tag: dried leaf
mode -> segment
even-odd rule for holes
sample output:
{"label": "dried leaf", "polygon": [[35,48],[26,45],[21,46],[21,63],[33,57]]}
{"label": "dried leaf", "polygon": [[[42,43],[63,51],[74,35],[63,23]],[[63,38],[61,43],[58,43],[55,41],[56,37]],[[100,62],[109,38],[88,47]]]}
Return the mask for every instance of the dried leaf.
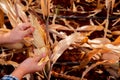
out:
{"label": "dried leaf", "polygon": [[106,8],[110,8],[111,5],[112,9],[111,7],[112,12],[115,5],[115,0],[105,0],[105,4]]}
{"label": "dried leaf", "polygon": [[84,0],[89,3],[90,3],[94,1],[95,0]]}
{"label": "dried leaf", "polygon": [[4,59],[0,59],[0,64],[5,65],[11,65],[15,67],[15,68],[18,67],[19,64],[17,62],[11,61],[5,61]]}
{"label": "dried leaf", "polygon": [[4,14],[2,10],[0,8],[0,28],[3,27],[4,21]]}
{"label": "dried leaf", "polygon": [[15,8],[16,6],[16,13],[17,17],[21,19],[23,23],[24,22],[28,22],[28,20],[27,16],[23,10],[22,6],[20,6],[17,2]]}
{"label": "dried leaf", "polygon": [[13,27],[15,27],[17,23],[17,19],[16,14],[14,10],[14,8],[12,2],[9,0],[0,0],[0,6],[3,11],[8,17]]}
{"label": "dried leaf", "polygon": [[86,69],[83,73],[81,79],[82,80],[87,73],[92,69],[97,66],[105,63],[106,62],[108,61],[102,61],[100,62],[96,62],[96,63],[91,65],[90,67],[86,68]]}
{"label": "dried leaf", "polygon": [[77,12],[77,6],[76,8],[74,1],[73,3],[73,12]]}
{"label": "dried leaf", "polygon": [[119,18],[111,25],[114,26],[119,22],[120,22],[120,18]]}
{"label": "dried leaf", "polygon": [[46,15],[47,16],[48,16],[50,12],[50,6],[51,0],[40,0],[41,7],[43,15],[44,19]]}
{"label": "dried leaf", "polygon": [[113,44],[118,44],[116,45],[120,44],[120,36],[118,36],[115,40],[115,41],[111,43]]}
{"label": "dried leaf", "polygon": [[[86,37],[82,37],[82,35],[79,34],[81,33],[74,33],[68,36],[64,39],[58,42],[58,44],[54,47],[52,57],[51,55],[51,60],[53,64],[57,61],[57,60],[63,53],[66,49],[68,49],[69,46],[74,43],[78,41],[80,42]],[[64,43],[64,47],[63,45]],[[80,36],[81,36],[81,37],[80,37]]]}
{"label": "dried leaf", "polygon": [[95,25],[94,26],[90,25],[84,25],[86,26],[82,26],[76,29],[78,31],[96,31],[94,30],[100,31],[104,29],[104,27],[103,26],[99,26]]}
{"label": "dried leaf", "polygon": [[117,53],[120,53],[120,44],[118,45],[107,44],[104,46],[111,50]]}
{"label": "dried leaf", "polygon": [[116,70],[109,68],[105,69],[112,75],[110,76],[114,76],[116,78],[120,77],[119,76]]}
{"label": "dried leaf", "polygon": [[11,61],[7,61],[7,64],[10,65],[14,66],[15,68],[18,67],[19,64],[17,62]]}
{"label": "dried leaf", "polygon": [[112,35],[120,35],[120,31],[112,31]]}
{"label": "dried leaf", "polygon": [[88,52],[82,60],[80,65],[70,71],[74,71],[81,70],[83,68],[89,63],[93,56],[101,51],[101,49],[93,49],[93,50]]}
{"label": "dried leaf", "polygon": [[51,24],[50,26],[49,24],[49,29],[62,30],[73,31],[73,30],[68,28],[68,27],[62,25],[56,24]]}
{"label": "dried leaf", "polygon": [[89,38],[88,43],[92,48],[103,48],[104,45],[112,42],[108,39],[106,38],[97,38],[90,40]]}

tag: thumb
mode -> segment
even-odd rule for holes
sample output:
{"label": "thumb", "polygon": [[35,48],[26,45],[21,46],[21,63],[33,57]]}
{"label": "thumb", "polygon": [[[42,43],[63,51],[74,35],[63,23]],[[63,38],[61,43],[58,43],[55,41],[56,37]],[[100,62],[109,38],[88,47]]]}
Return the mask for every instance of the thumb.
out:
{"label": "thumb", "polygon": [[47,55],[43,53],[44,54],[38,55],[33,56],[36,57],[35,60],[35,61],[39,62],[41,59],[42,58],[43,58]]}
{"label": "thumb", "polygon": [[24,31],[24,36],[27,36],[33,33],[34,29],[34,28],[31,27],[25,30]]}

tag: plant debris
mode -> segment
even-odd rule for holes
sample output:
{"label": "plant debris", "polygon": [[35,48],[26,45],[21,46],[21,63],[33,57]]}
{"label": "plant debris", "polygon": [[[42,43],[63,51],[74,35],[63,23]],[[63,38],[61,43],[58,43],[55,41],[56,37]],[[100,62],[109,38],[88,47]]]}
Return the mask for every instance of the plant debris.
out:
{"label": "plant debris", "polygon": [[[36,80],[64,80],[119,80],[120,78],[120,9],[119,4],[120,6],[120,0],[58,0],[4,0],[0,0],[0,34],[3,34],[11,30],[11,26],[13,29],[18,23],[25,22],[30,22],[35,29],[35,31],[33,34],[33,39],[29,38],[25,38],[22,43],[12,44],[7,44],[1,45],[0,54],[0,64],[4,66],[5,65],[12,65],[15,69],[18,64],[26,58],[35,55],[35,53],[41,54],[45,52],[48,56],[38,63],[40,65],[42,61],[47,63],[44,71],[35,73],[30,76],[24,76],[27,80],[31,79]],[[4,69],[0,68],[1,73],[1,77],[5,74]]]}

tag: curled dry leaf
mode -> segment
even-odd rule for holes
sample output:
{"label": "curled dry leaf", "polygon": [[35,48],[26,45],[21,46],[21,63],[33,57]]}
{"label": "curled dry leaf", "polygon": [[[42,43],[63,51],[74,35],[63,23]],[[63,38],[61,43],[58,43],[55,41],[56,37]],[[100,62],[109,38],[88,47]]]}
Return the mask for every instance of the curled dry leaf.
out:
{"label": "curled dry leaf", "polygon": [[97,38],[90,40],[89,38],[88,42],[90,44],[107,44],[111,42],[108,38]]}
{"label": "curled dry leaf", "polygon": [[96,31],[94,30],[100,31],[104,29],[104,27],[103,26],[91,25],[84,25],[86,26],[82,26],[76,29],[78,31]]}
{"label": "curled dry leaf", "polygon": [[108,61],[102,61],[100,62],[96,62],[96,63],[91,65],[90,67],[86,68],[86,69],[83,73],[81,79],[82,80],[87,73],[92,69],[97,66],[105,63],[106,62]]}
{"label": "curled dry leaf", "polygon": [[118,45],[107,44],[104,46],[108,48],[108,49],[113,51],[117,53],[120,53],[120,44]]}
{"label": "curled dry leaf", "polygon": [[20,65],[16,62],[12,61],[7,61],[7,64],[10,65],[11,65],[16,68],[17,67]]}
{"label": "curled dry leaf", "polygon": [[85,42],[82,46],[81,44],[82,47],[95,48],[103,48],[105,44],[111,43],[111,41],[109,39],[105,38],[97,38],[90,40],[89,38],[86,44]]}
{"label": "curled dry leaf", "polygon": [[75,71],[80,70],[86,66],[90,61],[95,54],[100,53],[101,49],[94,49],[90,51],[89,51],[82,60],[80,65],[75,67],[76,68],[74,68],[70,71]]}
{"label": "curled dry leaf", "polygon": [[67,35],[63,32],[59,32],[53,29],[49,29],[49,32],[53,34],[55,41],[57,41],[56,38],[57,36],[61,38],[65,38],[66,36]]}
{"label": "curled dry leaf", "polygon": [[75,43],[75,42],[79,41],[79,42],[83,40],[84,38],[86,38],[81,35],[79,34],[81,33],[74,33],[68,36],[66,36],[66,38],[58,42],[58,44],[54,47],[52,57],[51,55],[51,60],[53,64],[57,61],[58,58],[62,55],[65,50],[69,48],[70,45]]}
{"label": "curled dry leaf", "polygon": [[97,38],[90,40],[89,38],[88,43],[92,48],[101,48],[106,44],[110,43],[111,41],[109,39],[105,38]]}
{"label": "curled dry leaf", "polygon": [[49,29],[60,30],[62,30],[73,31],[73,30],[65,26],[57,24],[51,24],[50,26],[49,24]]}
{"label": "curled dry leaf", "polygon": [[114,31],[113,30],[112,35],[120,35],[120,31]]}
{"label": "curled dry leaf", "polygon": [[11,65],[15,67],[18,67],[19,64],[17,62],[11,61],[5,61],[4,59],[0,59],[0,64],[5,65]]}

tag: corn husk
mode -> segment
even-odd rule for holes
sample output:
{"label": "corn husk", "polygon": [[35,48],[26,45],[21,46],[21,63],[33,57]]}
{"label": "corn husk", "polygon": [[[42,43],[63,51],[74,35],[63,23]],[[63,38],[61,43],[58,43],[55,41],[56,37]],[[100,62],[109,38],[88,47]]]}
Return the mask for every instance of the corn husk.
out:
{"label": "corn husk", "polygon": [[40,65],[44,62],[47,62],[49,59],[49,47],[47,39],[47,36],[45,30],[45,26],[40,24],[40,21],[39,23],[36,16],[35,18],[35,16],[31,14],[30,16],[30,20],[32,25],[35,29],[34,34],[33,32],[33,36],[34,40],[33,43],[36,49],[35,52],[36,53],[39,55],[42,54],[46,54],[46,57],[45,58],[41,58],[43,59],[37,64]]}

